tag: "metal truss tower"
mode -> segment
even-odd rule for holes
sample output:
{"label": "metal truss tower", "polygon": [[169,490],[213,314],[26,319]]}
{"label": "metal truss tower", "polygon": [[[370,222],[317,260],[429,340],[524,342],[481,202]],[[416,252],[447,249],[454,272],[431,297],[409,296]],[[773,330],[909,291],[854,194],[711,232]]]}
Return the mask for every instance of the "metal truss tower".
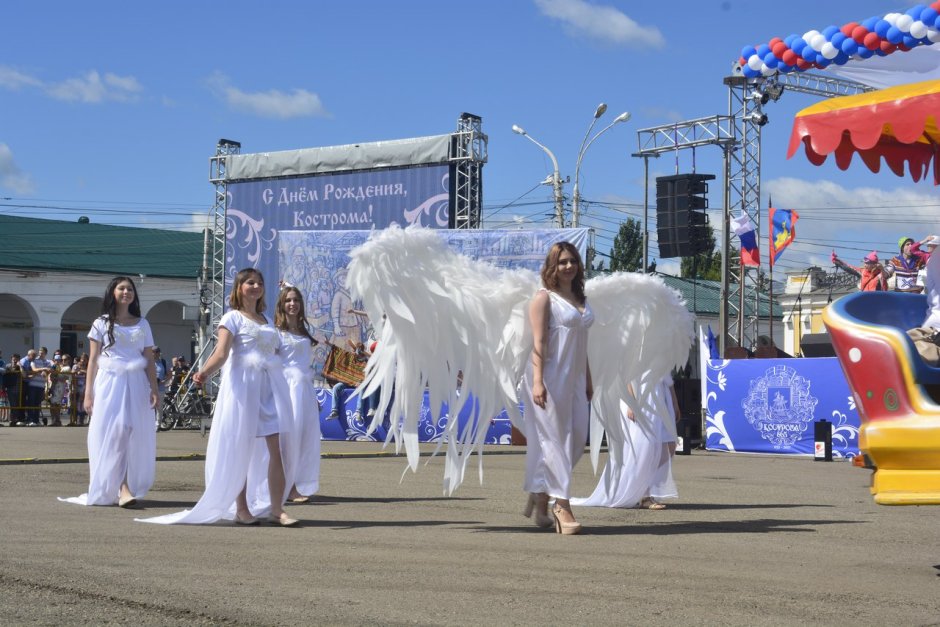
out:
{"label": "metal truss tower", "polygon": [[[850,95],[872,90],[872,88],[856,82],[807,73],[793,73],[765,78],[748,79],[736,71],[735,75],[724,78],[724,84],[729,87],[728,116],[734,120],[736,144],[726,165],[727,186],[725,191],[728,195],[725,216],[726,228],[733,210],[746,215],[755,223],[760,240],[766,241],[767,231],[761,228],[761,129],[769,120],[762,110],[765,105],[780,98],[784,90],[824,97]],[[757,345],[761,275],[760,268],[742,266],[739,257],[730,258],[730,229],[724,228],[723,235],[722,289],[728,298],[722,299],[719,318],[721,327],[720,348],[723,354],[727,342],[750,349]],[[745,301],[745,294],[754,299],[750,306]],[[768,250],[766,258],[769,264],[770,247],[760,246]]]}
{"label": "metal truss tower", "polygon": [[[741,264],[740,256],[731,256],[730,220],[732,211],[747,215],[756,227],[758,234],[762,234],[761,225],[760,188],[761,129],[768,121],[761,107],[770,99],[765,92],[758,89],[759,85],[742,76],[724,78],[724,83],[729,87],[728,116],[733,119],[737,143],[726,164],[726,186],[727,202],[724,216],[722,266],[722,292],[727,296],[720,302],[719,323],[721,330],[719,349],[723,355],[729,340],[735,345],[749,348],[756,343],[759,311],[759,268],[748,269]],[[756,299],[749,312],[744,296],[749,293]]]}
{"label": "metal truss tower", "polygon": [[226,179],[227,157],[240,153],[241,143],[221,138],[217,144],[216,154],[210,158],[210,170],[209,181],[215,186],[215,200],[212,208],[211,225],[207,240],[206,251],[207,262],[205,270],[209,275],[203,278],[200,293],[200,299],[204,308],[203,315],[208,331],[203,332],[200,341],[200,354],[197,360],[204,361],[214,348],[215,339],[211,330],[216,322],[221,318],[224,310],[227,187]]}
{"label": "metal truss tower", "polygon": [[482,165],[487,162],[487,150],[488,138],[482,131],[482,119],[478,116],[463,112],[458,120],[456,132],[452,135],[450,160],[452,166],[454,209],[454,229],[480,229],[483,194],[482,189]]}

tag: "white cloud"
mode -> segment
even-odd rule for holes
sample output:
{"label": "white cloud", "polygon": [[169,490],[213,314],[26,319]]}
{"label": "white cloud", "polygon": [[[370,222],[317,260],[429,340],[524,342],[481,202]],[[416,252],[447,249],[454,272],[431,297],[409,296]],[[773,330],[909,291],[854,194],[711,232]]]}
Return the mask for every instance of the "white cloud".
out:
{"label": "white cloud", "polygon": [[88,103],[99,103],[107,101],[128,102],[136,100],[143,88],[135,77],[123,77],[110,73],[105,73],[103,78],[97,71],[93,70],[80,77],[67,79],[61,82],[48,84],[45,88],[46,92],[55,99]]}
{"label": "white cloud", "polygon": [[8,66],[0,65],[0,87],[4,87],[11,90],[17,90],[23,87],[36,87],[41,86],[42,82],[36,78],[22,73],[15,69]]}
{"label": "white cloud", "polygon": [[676,110],[659,107],[645,106],[640,109],[643,116],[654,120],[664,121],[666,123],[674,123],[683,121],[687,118],[682,113]]}
{"label": "white cloud", "polygon": [[613,7],[591,4],[583,0],[533,0],[541,13],[563,23],[572,35],[583,36],[611,44],[629,47],[650,47],[661,48],[666,44],[661,32],[657,28],[641,26],[621,11]]}
{"label": "white cloud", "polygon": [[32,193],[34,189],[33,183],[29,174],[22,172],[15,162],[12,151],[6,144],[0,142],[0,187],[7,188],[20,195],[24,195]]}
{"label": "white cloud", "polygon": [[656,271],[665,274],[675,276],[680,276],[681,272],[681,260],[672,258],[668,259],[656,259]]}
{"label": "white cloud", "polygon": [[[868,187],[848,188],[828,180],[810,181],[784,177],[761,183],[764,208],[771,196],[775,207],[796,209],[800,216],[796,227],[798,235],[793,244],[794,251],[784,260],[789,266],[802,267],[813,265],[830,268],[829,251],[834,250],[845,259],[861,259],[861,254],[877,249],[880,255],[897,253],[897,239],[903,235],[919,239],[931,233],[940,233],[940,201],[934,191],[922,192],[910,187],[891,189]],[[768,226],[762,222],[761,229],[765,230]]]}
{"label": "white cloud", "polygon": [[264,117],[286,119],[301,117],[330,117],[329,113],[324,107],[318,95],[303,89],[294,89],[290,94],[274,89],[263,92],[245,92],[231,85],[227,77],[220,73],[215,73],[209,80],[210,88],[232,108]]}
{"label": "white cloud", "polygon": [[811,181],[785,177],[768,181],[762,184],[762,195],[766,198],[773,197],[774,206],[799,209],[806,208],[802,214],[820,218],[823,222],[820,228],[830,234],[836,234],[845,229],[847,222],[869,231],[881,229],[872,225],[873,220],[890,220],[892,227],[906,228],[913,224],[918,229],[936,229],[940,222],[940,200],[935,193],[925,193],[908,188],[888,189],[869,187],[847,188],[828,180]]}
{"label": "white cloud", "polygon": [[49,96],[58,100],[97,104],[105,101],[130,102],[137,99],[143,88],[137,79],[131,76],[121,76],[106,72],[103,76],[93,69],[80,77],[66,79],[60,82],[46,82],[36,77],[28,75],[8,66],[0,66],[0,86],[15,91],[25,87],[31,87],[42,90]]}

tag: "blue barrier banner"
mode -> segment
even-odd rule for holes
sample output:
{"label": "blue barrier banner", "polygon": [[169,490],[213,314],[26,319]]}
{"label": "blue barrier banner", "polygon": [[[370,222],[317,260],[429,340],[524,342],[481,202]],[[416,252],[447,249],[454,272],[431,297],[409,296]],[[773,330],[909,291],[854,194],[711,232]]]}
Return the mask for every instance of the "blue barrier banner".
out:
{"label": "blue barrier banner", "polygon": [[706,450],[809,455],[814,455],[814,422],[826,420],[832,424],[832,457],[853,457],[859,454],[858,439],[860,420],[854,401],[837,358],[707,360],[705,373],[706,429]]}
{"label": "blue barrier banner", "polygon": [[[328,420],[333,402],[332,390],[319,388],[317,392],[317,398],[320,408],[320,421],[322,440],[384,441],[388,432],[389,424],[387,415],[372,434],[366,433],[373,419],[361,416],[359,409],[359,398],[354,396],[352,387],[347,389],[343,397],[343,408],[337,419]],[[424,392],[421,415],[418,427],[418,437],[420,442],[437,442],[445,440],[444,428],[449,416],[448,406],[444,403],[436,416],[430,410],[428,393]],[[490,420],[485,440],[485,444],[511,444],[511,423],[505,410]],[[475,407],[473,403],[467,403],[458,416],[458,434],[468,422],[473,419]]]}

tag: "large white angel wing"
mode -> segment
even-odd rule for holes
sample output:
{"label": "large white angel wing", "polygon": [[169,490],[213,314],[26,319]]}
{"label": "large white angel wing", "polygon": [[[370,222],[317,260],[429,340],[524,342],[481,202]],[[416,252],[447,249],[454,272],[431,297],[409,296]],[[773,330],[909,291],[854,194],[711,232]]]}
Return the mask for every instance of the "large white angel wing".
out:
{"label": "large white angel wing", "polygon": [[[592,404],[591,439],[591,458],[596,472],[602,438],[606,431],[609,453],[614,464],[618,463],[627,435],[620,408],[621,399],[629,405],[641,428],[652,428],[642,423],[648,412],[664,416],[665,410],[661,399],[652,393],[661,379],[674,368],[684,366],[694,339],[694,316],[688,310],[677,291],[666,286],[662,279],[653,275],[617,273],[587,280],[585,291],[596,320],[589,333],[588,352],[595,395]],[[666,424],[673,429],[672,420],[665,420]]]}
{"label": "large white angel wing", "polygon": [[[381,328],[378,348],[368,363],[360,393],[368,394],[381,386],[377,418],[392,404],[390,437],[393,433],[398,451],[404,445],[410,469],[415,470],[419,459],[418,428],[424,386],[428,386],[431,411],[436,413],[447,401],[451,418],[445,428],[447,443],[444,483],[445,493],[451,494],[462,481],[470,453],[481,449],[490,419],[505,408],[516,425],[519,419],[516,388],[531,347],[531,334],[526,323],[526,306],[539,285],[535,274],[526,270],[505,270],[453,253],[434,231],[415,227],[402,229],[395,227],[374,233],[368,242],[351,251],[347,284],[354,299],[361,299],[377,329]],[[458,433],[457,415],[472,397],[478,419],[469,423],[462,433]],[[458,395],[458,372],[463,380]],[[378,322],[386,315],[384,326]]]}

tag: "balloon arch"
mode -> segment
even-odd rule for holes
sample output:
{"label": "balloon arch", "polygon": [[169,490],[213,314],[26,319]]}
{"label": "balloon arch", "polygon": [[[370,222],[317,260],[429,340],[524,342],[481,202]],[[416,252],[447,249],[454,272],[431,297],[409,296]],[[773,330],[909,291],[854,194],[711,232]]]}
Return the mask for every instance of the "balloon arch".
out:
{"label": "balloon arch", "polygon": [[850,60],[867,59],[873,56],[886,56],[898,51],[908,51],[921,45],[931,45],[940,41],[940,0],[928,5],[920,4],[902,13],[894,12],[868,18],[860,22],[849,22],[841,26],[830,25],[821,31],[811,30],[801,35],[792,34],[784,38],[776,37],[764,44],[744,46],[739,61],[744,76],[749,78],[768,77],[778,73],[800,72],[811,69],[823,69],[832,64],[842,65]]}

